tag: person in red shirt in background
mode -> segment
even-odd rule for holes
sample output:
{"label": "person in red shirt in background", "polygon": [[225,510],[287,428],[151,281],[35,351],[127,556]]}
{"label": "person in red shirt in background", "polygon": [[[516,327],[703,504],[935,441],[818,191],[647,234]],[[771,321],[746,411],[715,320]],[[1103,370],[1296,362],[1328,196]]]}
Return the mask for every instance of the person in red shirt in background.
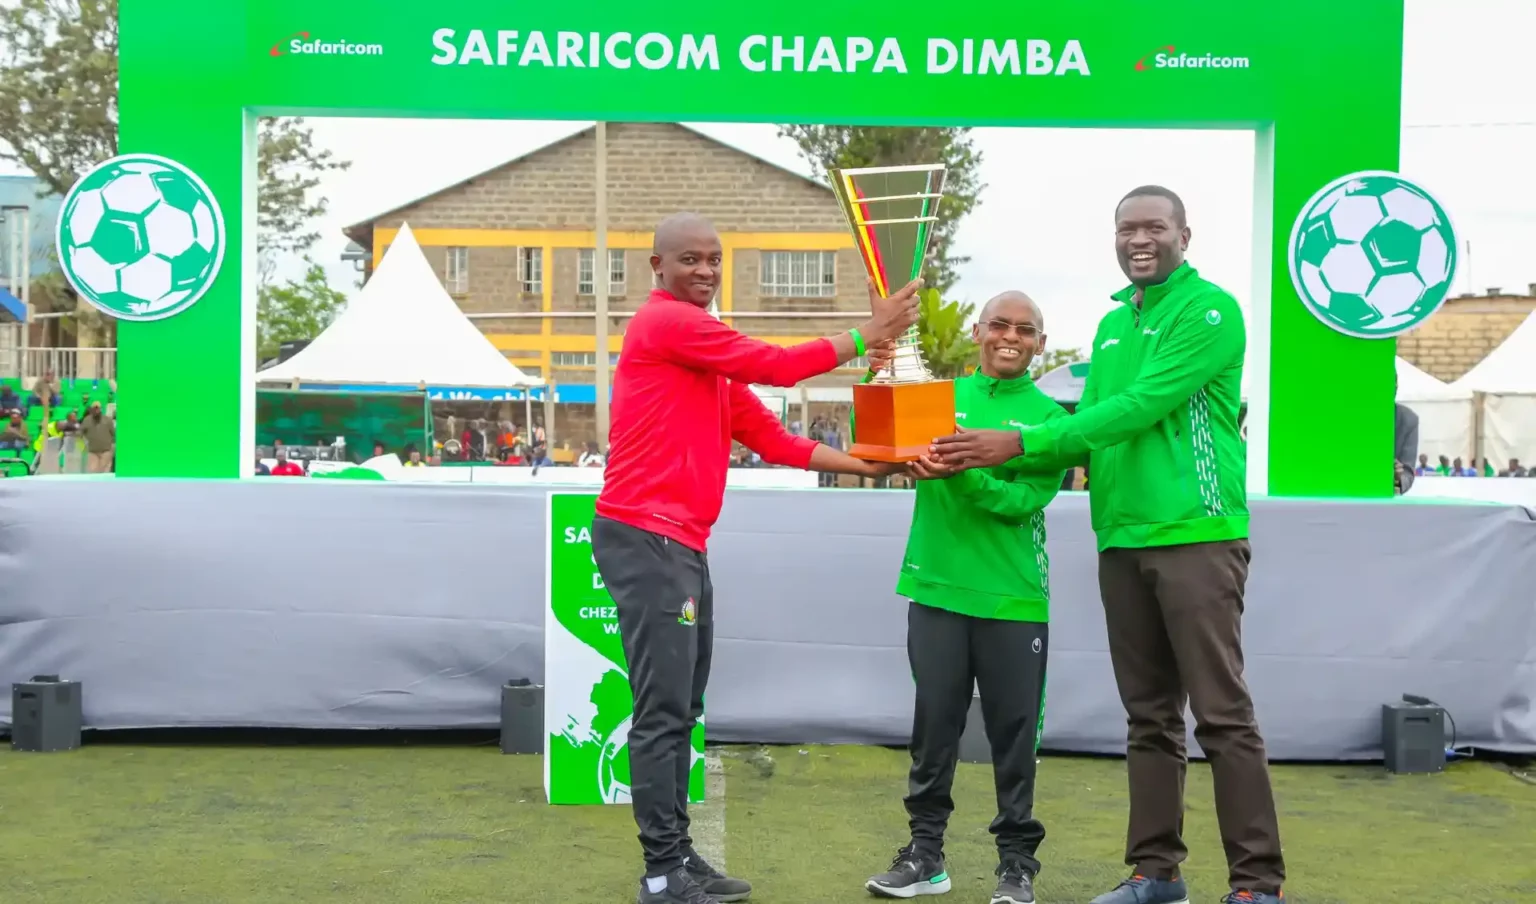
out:
{"label": "person in red shirt in background", "polygon": [[270,472],[273,477],[302,477],[307,476],[302,466],[287,457],[286,448],[280,444],[274,444],[274,454],[276,461]]}
{"label": "person in red shirt in background", "polygon": [[732,440],[739,441],[771,464],[878,478],[904,466],[870,463],[789,432],[749,389],[752,383],[789,387],[867,353],[876,363],[890,358],[895,338],[918,319],[916,281],[886,299],[869,289],[873,317],[856,330],[786,348],[746,337],[707,313],[722,278],[722,244],[713,226],[695,214],[677,214],[657,225],[651,263],[658,285],[628,325],[615,375],[609,453],[592,532],[593,559],[617,607],[620,633],[629,667],[634,706],[629,742],[632,805],[646,864],[638,904],[710,904],[747,899],[751,885],[717,872],[692,848],[687,810],[692,731],[701,712],[712,654],[713,599],[706,555],[707,539],[722,506]]}

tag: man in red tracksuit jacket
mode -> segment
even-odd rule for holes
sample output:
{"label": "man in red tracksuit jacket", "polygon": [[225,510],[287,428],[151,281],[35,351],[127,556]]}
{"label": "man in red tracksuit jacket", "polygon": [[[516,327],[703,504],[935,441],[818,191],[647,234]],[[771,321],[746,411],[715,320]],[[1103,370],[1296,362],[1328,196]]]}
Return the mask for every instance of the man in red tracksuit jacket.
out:
{"label": "man in red tracksuit jacket", "polygon": [[722,506],[732,439],[752,449],[770,464],[873,477],[892,473],[901,467],[865,462],[787,431],[748,388],[753,383],[787,387],[828,371],[864,353],[888,357],[893,340],[917,320],[916,281],[886,300],[871,290],[872,319],[854,331],[789,347],[776,346],[740,334],[707,312],[722,279],[722,246],[714,227],[697,215],[678,214],[657,225],[651,263],[659,285],[628,325],[615,377],[609,454],[592,533],[594,559],[618,610],[620,632],[630,672],[634,706],[629,748],[633,808],[647,870],[637,898],[639,904],[709,904],[746,899],[750,884],[718,873],[693,850],[687,811],[692,731],[702,710],[712,650],[712,592],[705,545]]}

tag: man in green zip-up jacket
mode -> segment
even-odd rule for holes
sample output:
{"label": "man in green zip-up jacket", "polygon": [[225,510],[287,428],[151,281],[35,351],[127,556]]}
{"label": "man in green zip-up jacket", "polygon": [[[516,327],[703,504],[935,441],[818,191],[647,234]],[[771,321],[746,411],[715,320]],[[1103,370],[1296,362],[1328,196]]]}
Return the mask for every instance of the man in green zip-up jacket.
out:
{"label": "man in green zip-up jacket", "polygon": [[1013,469],[1088,460],[1092,519],[1098,540],[1100,590],[1106,616],[1110,657],[1128,720],[1130,812],[1126,857],[1134,875],[1091,904],[1188,904],[1180,867],[1188,852],[1182,840],[1186,696],[1196,721],[1195,736],[1211,763],[1220,830],[1229,866],[1230,903],[1279,904],[1285,872],[1265,750],[1243,674],[1241,619],[1249,561],[1246,453],[1237,422],[1246,337],[1241,310],[1229,294],[1202,278],[1183,258],[1191,235],[1181,200],[1166,188],[1147,186],[1129,192],[1116,210],[1116,254],[1131,285],[1113,296],[1118,306],[1102,319],[1092,349],[1092,364],[1082,400],[1074,415],[1012,431],[965,432],[935,441],[935,454],[948,464]]}
{"label": "man in green zip-up jacket", "polygon": [[[948,892],[943,846],[959,743],[974,689],[979,689],[984,722],[991,747],[999,811],[991,826],[1000,853],[993,904],[1030,904],[1044,828],[1033,813],[1036,751],[1041,724],[1048,644],[1049,578],[1044,510],[1063,483],[1063,469],[974,469],[949,472],[931,458],[913,465],[919,480],[908,542],[896,591],[909,599],[908,655],[916,687],[907,808],[911,842],[900,849],[889,869],[865,883],[871,893],[892,898]],[[956,422],[978,429],[1020,429],[1066,417],[1066,412],[1032,383],[1028,364],[1045,339],[1039,309],[1022,293],[1008,292],[988,302],[972,332],[981,347],[981,370],[954,382]]]}

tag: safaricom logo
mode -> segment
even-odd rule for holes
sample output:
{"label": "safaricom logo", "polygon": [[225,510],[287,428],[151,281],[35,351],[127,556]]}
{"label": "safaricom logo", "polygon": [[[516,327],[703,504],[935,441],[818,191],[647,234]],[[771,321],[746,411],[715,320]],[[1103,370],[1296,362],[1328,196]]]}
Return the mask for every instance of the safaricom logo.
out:
{"label": "safaricom logo", "polygon": [[1175,46],[1165,46],[1141,58],[1135,65],[1135,71],[1145,71],[1151,69],[1223,69],[1238,68],[1245,69],[1250,67],[1250,60],[1246,57],[1221,56],[1212,54],[1194,55],[1179,52]]}
{"label": "safaricom logo", "polygon": [[339,41],[327,41],[311,40],[311,33],[307,31],[300,31],[280,41],[271,48],[269,53],[273,58],[285,55],[359,55],[372,56],[383,55],[384,51],[382,44],[374,43],[354,43],[343,40]]}

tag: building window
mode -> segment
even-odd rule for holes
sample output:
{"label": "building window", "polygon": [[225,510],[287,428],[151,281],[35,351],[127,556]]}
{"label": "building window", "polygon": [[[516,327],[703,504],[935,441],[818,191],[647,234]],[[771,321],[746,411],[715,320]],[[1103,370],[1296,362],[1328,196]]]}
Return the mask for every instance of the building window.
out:
{"label": "building window", "polygon": [[762,294],[769,297],[830,297],[835,295],[835,252],[829,251],[762,252],[761,259],[761,284]]}
{"label": "building window", "polygon": [[[596,353],[576,352],[551,352],[551,365],[555,367],[595,367],[597,358]],[[610,353],[610,366],[617,365],[619,353]]]}
{"label": "building window", "polygon": [[451,294],[466,294],[469,290],[469,278],[468,247],[450,247],[446,249],[445,280],[445,288]]}
{"label": "building window", "polygon": [[525,247],[519,249],[519,276],[523,294],[542,294],[543,288],[543,248],[536,248]]}
{"label": "building window", "polygon": [[[625,252],[621,249],[609,249],[609,296],[621,296],[625,294],[626,277],[625,264]],[[595,249],[581,249],[579,253],[577,295],[595,295],[593,266],[595,255]]]}

